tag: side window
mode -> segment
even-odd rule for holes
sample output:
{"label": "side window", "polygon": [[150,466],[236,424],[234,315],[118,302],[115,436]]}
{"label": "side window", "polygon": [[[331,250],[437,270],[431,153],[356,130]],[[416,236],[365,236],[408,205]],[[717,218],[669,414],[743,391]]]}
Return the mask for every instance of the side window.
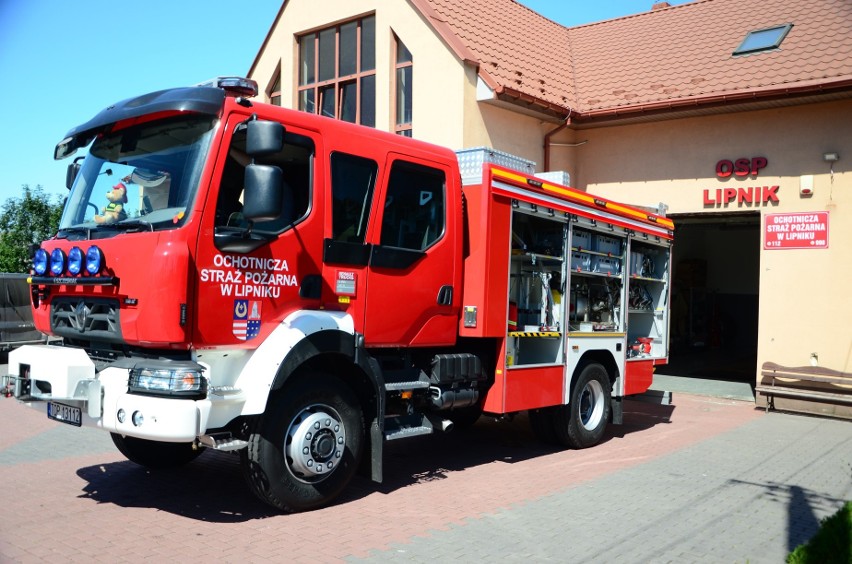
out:
{"label": "side window", "polygon": [[398,161],[393,164],[389,180],[381,232],[381,245],[421,251],[426,249],[442,236],[445,225],[445,176],[442,171],[411,163]]}
{"label": "side window", "polygon": [[[285,136],[283,149],[279,152],[256,159],[256,163],[278,166],[283,172],[283,199],[281,216],[276,220],[257,223],[253,226],[253,230],[270,233],[280,233],[307,214],[311,196],[312,172],[315,151],[313,142],[310,138],[287,131]],[[251,162],[245,151],[246,141],[246,131],[244,127],[234,133],[221,180],[215,215],[215,227],[247,227],[247,221],[242,217],[243,187],[246,166]]]}
{"label": "side window", "polygon": [[410,52],[394,33],[393,37],[396,45],[395,79],[395,133],[412,138],[412,100],[413,88],[412,84],[413,64],[413,58]]}
{"label": "side window", "polygon": [[364,243],[378,167],[377,163],[369,159],[341,153],[333,153],[330,158],[333,207],[332,212],[332,240],[337,242],[352,243]]}
{"label": "side window", "polygon": [[298,106],[300,110],[372,127],[376,126],[376,19],[374,14],[311,33],[299,37]]}

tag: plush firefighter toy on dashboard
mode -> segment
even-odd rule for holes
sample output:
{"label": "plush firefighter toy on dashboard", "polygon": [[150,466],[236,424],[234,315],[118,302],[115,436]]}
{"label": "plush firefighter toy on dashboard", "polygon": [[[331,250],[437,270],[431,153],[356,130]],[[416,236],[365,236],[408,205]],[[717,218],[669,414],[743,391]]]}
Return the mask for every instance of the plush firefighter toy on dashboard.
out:
{"label": "plush firefighter toy on dashboard", "polygon": [[126,218],[126,213],[123,209],[123,205],[128,202],[126,186],[122,182],[118,182],[106,196],[110,203],[103,209],[103,215],[95,215],[94,220],[97,223],[112,223]]}

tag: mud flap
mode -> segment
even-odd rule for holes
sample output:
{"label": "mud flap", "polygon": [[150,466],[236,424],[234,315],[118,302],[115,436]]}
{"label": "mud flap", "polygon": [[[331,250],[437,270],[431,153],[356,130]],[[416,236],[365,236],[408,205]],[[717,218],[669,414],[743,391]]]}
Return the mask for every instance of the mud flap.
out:
{"label": "mud flap", "polygon": [[612,423],[618,425],[623,423],[623,397],[612,397],[611,400],[611,415]]}
{"label": "mud flap", "polygon": [[384,438],[383,433],[378,423],[378,419],[374,419],[370,426],[370,462],[371,466],[370,471],[370,477],[374,482],[379,483],[383,482],[383,452]]}

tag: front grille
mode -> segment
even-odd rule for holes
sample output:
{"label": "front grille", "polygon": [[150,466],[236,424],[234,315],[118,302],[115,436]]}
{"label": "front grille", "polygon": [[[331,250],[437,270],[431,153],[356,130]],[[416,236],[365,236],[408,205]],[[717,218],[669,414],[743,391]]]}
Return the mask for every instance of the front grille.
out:
{"label": "front grille", "polygon": [[51,307],[51,329],[57,335],[74,339],[82,339],[115,342],[123,342],[120,321],[120,309],[118,300],[113,299],[86,297],[57,297],[52,300]]}

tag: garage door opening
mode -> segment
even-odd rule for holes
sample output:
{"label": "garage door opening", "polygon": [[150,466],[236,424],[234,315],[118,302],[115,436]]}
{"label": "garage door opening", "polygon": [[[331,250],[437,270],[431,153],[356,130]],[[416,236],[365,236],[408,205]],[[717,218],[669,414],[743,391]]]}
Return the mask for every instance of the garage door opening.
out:
{"label": "garage door opening", "polygon": [[754,382],[757,361],[760,245],[760,212],[731,214],[672,215],[675,225],[671,302],[669,365],[657,368],[660,374],[719,380]]}

